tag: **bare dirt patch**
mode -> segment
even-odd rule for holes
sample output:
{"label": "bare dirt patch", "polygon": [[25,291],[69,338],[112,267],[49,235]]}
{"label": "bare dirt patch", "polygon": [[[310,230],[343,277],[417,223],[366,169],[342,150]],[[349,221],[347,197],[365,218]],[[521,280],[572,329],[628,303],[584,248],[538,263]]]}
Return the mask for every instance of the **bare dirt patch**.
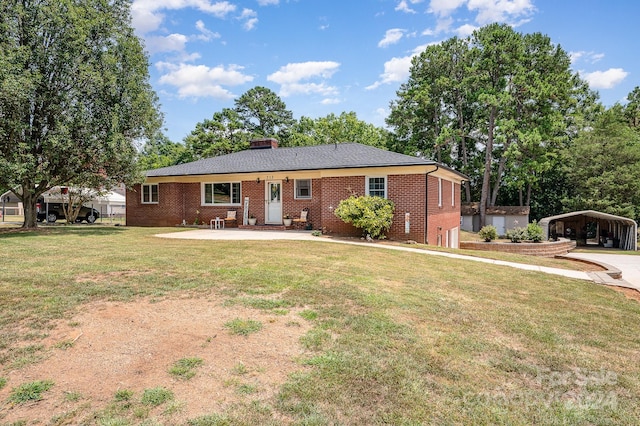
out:
{"label": "bare dirt patch", "polygon": [[[219,413],[231,404],[245,401],[265,401],[272,398],[291,372],[304,368],[295,361],[304,352],[298,340],[311,326],[293,309],[282,315],[237,306],[225,307],[221,300],[212,297],[197,299],[170,299],[154,302],[147,300],[130,303],[100,302],[83,306],[72,319],[59,322],[44,341],[49,355],[45,361],[6,374],[7,384],[0,392],[0,421],[6,425],[21,419],[32,423],[49,424],[54,417],[71,416],[70,424],[82,423],[113,402],[116,391],[126,389],[135,392],[133,399],[139,401],[144,389],[163,387],[173,390],[179,409],[169,413],[162,407],[151,410],[148,415],[168,424],[180,424],[188,419],[211,413]],[[55,384],[41,401],[18,405],[6,403],[12,388],[36,380],[52,380]],[[173,376],[167,371],[177,360],[188,357],[202,358],[204,364],[197,368],[195,377],[185,380]],[[224,324],[236,318],[251,319],[264,324],[259,332],[245,336],[232,335]]]}

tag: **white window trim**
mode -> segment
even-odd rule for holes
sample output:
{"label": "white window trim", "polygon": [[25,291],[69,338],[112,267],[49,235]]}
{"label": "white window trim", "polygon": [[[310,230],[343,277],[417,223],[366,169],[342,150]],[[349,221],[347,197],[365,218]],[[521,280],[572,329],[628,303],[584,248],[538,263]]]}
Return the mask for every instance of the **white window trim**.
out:
{"label": "white window trim", "polygon": [[451,206],[454,207],[455,207],[455,182],[451,181]]}
{"label": "white window trim", "polygon": [[388,197],[388,177],[385,175],[374,175],[370,176],[366,176],[365,179],[365,191],[366,195],[370,195],[370,179],[375,178],[383,178],[384,180],[384,196],[383,198],[387,199]]}
{"label": "white window trim", "polygon": [[[222,182],[201,182],[201,206],[209,206],[207,207],[216,206],[223,206],[221,207],[230,206],[242,206],[242,182],[238,181],[226,181]],[[238,197],[240,201],[237,203],[205,203],[205,189],[206,185],[224,184],[226,183],[231,184],[239,184],[239,189],[240,193]]]}
{"label": "white window trim", "polygon": [[[157,184],[142,184],[141,187],[141,204],[159,204],[159,184],[155,183]],[[152,195],[153,191],[150,188],[154,186],[158,187],[157,188],[157,194],[158,200],[154,201],[152,199]],[[150,201],[144,201],[145,193],[145,188],[148,188]]]}
{"label": "white window trim", "polygon": [[443,205],[443,201],[442,203],[443,196],[442,191],[443,193],[442,186],[442,178],[438,178],[438,207],[442,207]]}
{"label": "white window trim", "polygon": [[[309,179],[295,179],[294,182],[294,199],[298,199],[305,200],[312,199],[312,193],[313,195],[312,189],[313,185],[313,181],[310,177]],[[297,192],[298,185],[298,181],[300,181],[301,180],[308,180],[309,182],[309,196],[307,197],[298,197],[298,190]]]}

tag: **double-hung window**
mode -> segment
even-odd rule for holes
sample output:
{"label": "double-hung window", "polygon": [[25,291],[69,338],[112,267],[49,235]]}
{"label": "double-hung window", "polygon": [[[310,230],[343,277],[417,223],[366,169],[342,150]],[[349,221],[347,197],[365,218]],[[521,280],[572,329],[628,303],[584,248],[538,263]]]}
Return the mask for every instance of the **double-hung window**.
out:
{"label": "double-hung window", "polygon": [[377,196],[383,198],[387,198],[387,177],[366,177],[366,193],[371,196]]}
{"label": "double-hung window", "polygon": [[241,195],[240,182],[226,182],[222,183],[207,183],[203,184],[203,190],[202,205],[237,205],[241,204]]}
{"label": "double-hung window", "polygon": [[159,200],[159,184],[142,184],[142,204],[157,204]]}
{"label": "double-hung window", "polygon": [[295,199],[308,199],[312,198],[311,191],[311,179],[295,179]]}

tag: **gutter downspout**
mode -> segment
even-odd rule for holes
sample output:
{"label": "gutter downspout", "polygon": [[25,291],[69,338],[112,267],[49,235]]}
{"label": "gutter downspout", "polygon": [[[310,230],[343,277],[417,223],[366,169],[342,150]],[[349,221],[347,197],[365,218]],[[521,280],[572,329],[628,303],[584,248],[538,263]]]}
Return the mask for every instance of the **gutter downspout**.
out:
{"label": "gutter downspout", "polygon": [[435,172],[439,170],[439,165],[436,165],[436,169],[429,172],[425,173],[425,219],[423,237],[424,244],[428,244],[427,234],[428,226],[428,192],[429,194],[428,187],[428,175]]}

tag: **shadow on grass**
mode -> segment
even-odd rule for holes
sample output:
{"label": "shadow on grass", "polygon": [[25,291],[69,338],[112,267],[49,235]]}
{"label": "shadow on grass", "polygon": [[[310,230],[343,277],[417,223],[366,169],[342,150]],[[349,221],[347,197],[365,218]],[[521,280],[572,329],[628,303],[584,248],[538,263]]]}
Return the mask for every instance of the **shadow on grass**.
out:
{"label": "shadow on grass", "polygon": [[35,228],[24,228],[18,227],[4,228],[0,228],[0,238],[18,238],[45,235],[59,235],[64,234],[68,235],[89,236],[102,236],[115,235],[124,231],[124,227],[116,226],[94,225],[87,225],[75,224],[73,225],[42,225]]}

